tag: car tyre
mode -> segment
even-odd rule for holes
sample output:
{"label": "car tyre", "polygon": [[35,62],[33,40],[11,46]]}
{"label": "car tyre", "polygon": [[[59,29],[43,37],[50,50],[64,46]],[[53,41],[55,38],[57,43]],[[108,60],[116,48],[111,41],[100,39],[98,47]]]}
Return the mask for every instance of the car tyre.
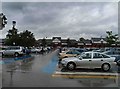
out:
{"label": "car tyre", "polygon": [[120,60],[118,60],[117,63],[118,66],[120,66]]}
{"label": "car tyre", "polygon": [[4,55],[4,53],[2,53],[2,58]]}
{"label": "car tyre", "polygon": [[19,53],[15,53],[14,56],[17,57],[19,56]]}
{"label": "car tyre", "polygon": [[76,67],[75,63],[71,62],[70,61],[67,65],[67,69],[72,70],[74,70]]}
{"label": "car tyre", "polygon": [[106,72],[110,70],[111,66],[110,68],[110,64],[106,63],[105,62],[102,66],[102,70]]}

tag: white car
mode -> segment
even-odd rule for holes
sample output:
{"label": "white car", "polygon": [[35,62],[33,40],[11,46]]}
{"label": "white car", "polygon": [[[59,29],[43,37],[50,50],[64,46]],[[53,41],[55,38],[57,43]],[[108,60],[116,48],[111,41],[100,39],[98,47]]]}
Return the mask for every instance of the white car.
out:
{"label": "white car", "polygon": [[9,46],[9,47],[5,49],[2,53],[2,55],[12,55],[16,57],[20,55],[26,54],[24,52],[24,47],[18,46]]}
{"label": "white car", "polygon": [[113,61],[115,61],[115,57],[111,57],[105,54],[104,54],[97,52],[85,52],[80,55],[81,56],[76,57],[66,58],[62,59],[61,63],[59,63],[63,66],[61,67],[66,67],[70,70],[74,70],[76,68],[92,68],[90,69],[98,68],[102,68],[103,71],[109,71],[111,69],[112,65],[113,64],[117,64]]}
{"label": "white car", "polygon": [[32,48],[31,51],[33,53],[40,53],[42,49],[38,48]]}

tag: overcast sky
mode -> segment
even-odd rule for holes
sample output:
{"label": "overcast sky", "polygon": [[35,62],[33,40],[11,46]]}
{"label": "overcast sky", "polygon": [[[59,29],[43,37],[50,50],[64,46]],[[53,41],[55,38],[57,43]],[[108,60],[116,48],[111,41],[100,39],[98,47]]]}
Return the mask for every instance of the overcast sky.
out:
{"label": "overcast sky", "polygon": [[2,4],[2,8],[3,12],[6,16],[8,19],[8,23],[2,32],[2,36],[0,36],[0,38],[5,38],[5,34],[6,35],[8,30],[12,27],[12,22],[13,20],[17,21],[17,26],[16,26],[19,32],[26,30],[29,30],[34,33],[35,38],[37,39],[45,37],[50,38],[54,36],[60,36],[63,38],[73,38],[78,39],[81,37],[83,37],[89,39],[92,37],[105,37],[106,35],[106,31],[112,30],[114,34],[118,33],[118,3],[116,2],[3,2]]}

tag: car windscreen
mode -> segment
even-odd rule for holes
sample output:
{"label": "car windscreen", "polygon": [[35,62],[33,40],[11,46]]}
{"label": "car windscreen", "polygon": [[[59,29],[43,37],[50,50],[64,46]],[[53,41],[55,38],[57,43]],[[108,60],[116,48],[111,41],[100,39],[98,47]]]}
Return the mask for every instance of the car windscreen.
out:
{"label": "car windscreen", "polygon": [[104,57],[102,58],[110,58],[110,56],[104,54],[100,54]]}
{"label": "car windscreen", "polygon": [[82,53],[81,56],[83,59],[90,59],[92,57],[92,53]]}

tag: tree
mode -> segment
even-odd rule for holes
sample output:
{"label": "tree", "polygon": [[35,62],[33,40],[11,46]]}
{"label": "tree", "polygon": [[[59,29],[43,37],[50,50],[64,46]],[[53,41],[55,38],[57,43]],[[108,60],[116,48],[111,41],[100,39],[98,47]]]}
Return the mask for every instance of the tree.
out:
{"label": "tree", "polygon": [[42,41],[42,46],[45,47],[47,43],[45,38],[43,38]]}
{"label": "tree", "polygon": [[112,44],[116,44],[118,40],[119,39],[117,34],[115,34],[113,35],[112,31],[107,31],[106,34],[107,32],[106,40],[108,44],[108,46],[111,46]]}
{"label": "tree", "polygon": [[5,26],[7,24],[7,20],[6,16],[2,13],[0,13],[0,30],[2,30]]}
{"label": "tree", "polygon": [[79,41],[83,43],[83,46],[80,47],[85,47],[85,40],[82,36],[80,39],[79,37]]}
{"label": "tree", "polygon": [[70,38],[68,38],[67,41],[67,46],[70,47],[71,43]]}
{"label": "tree", "polygon": [[85,42],[83,41],[86,40],[82,37],[78,39],[80,40],[79,41]]}
{"label": "tree", "polygon": [[19,34],[18,33],[18,29],[15,28],[15,26],[16,22],[14,21],[13,21],[13,26],[11,30],[9,30],[7,36],[6,34],[6,39],[5,44],[8,45],[12,46],[13,45],[20,46],[29,47],[34,46],[36,41],[34,37],[33,33],[27,30],[22,32]]}
{"label": "tree", "polygon": [[17,32],[19,31],[15,28],[11,28],[13,29],[9,30],[7,35],[6,36],[6,40],[5,44],[8,45],[19,45],[19,42],[18,44],[19,41],[18,42],[19,37],[19,34]]}
{"label": "tree", "polygon": [[20,33],[19,36],[19,43],[20,41],[19,45],[23,46],[28,47],[34,46],[36,41],[34,37],[33,33],[27,30],[25,31]]}

